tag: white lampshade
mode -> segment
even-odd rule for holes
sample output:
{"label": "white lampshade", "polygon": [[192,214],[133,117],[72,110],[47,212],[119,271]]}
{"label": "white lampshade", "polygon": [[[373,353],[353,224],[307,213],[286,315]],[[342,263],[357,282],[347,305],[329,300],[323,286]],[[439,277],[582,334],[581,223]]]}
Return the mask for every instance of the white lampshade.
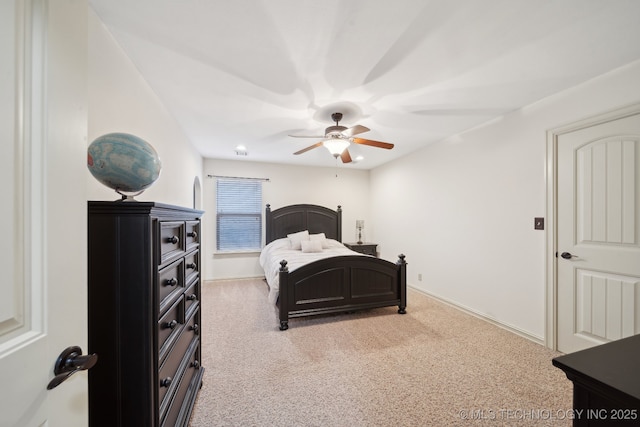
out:
{"label": "white lampshade", "polygon": [[323,144],[334,157],[340,156],[345,149],[349,146],[349,141],[343,139],[335,138],[336,139],[331,139],[323,141]]}

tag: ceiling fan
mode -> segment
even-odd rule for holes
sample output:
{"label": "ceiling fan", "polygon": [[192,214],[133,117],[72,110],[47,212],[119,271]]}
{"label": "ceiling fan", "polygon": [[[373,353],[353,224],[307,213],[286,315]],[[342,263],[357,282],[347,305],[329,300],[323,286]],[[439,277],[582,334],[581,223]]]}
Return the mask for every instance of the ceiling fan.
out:
{"label": "ceiling fan", "polygon": [[343,163],[351,163],[352,159],[349,153],[348,148],[351,143],[366,145],[386,149],[391,149],[395,146],[389,143],[354,137],[356,135],[369,131],[370,129],[364,126],[358,125],[348,128],[344,126],[340,126],[339,121],[344,117],[342,113],[336,112],[331,115],[332,120],[337,124],[334,126],[330,126],[325,129],[325,135],[319,136],[310,136],[288,135],[292,137],[303,138],[319,138],[323,140],[294,153],[294,155],[302,154],[317,147],[323,146],[327,148],[332,155],[336,158],[340,157]]}

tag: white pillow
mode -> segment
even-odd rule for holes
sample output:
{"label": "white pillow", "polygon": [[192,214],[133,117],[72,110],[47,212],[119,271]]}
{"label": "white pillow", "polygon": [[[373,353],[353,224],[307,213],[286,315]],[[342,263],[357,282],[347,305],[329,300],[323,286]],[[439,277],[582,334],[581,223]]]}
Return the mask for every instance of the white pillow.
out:
{"label": "white pillow", "polygon": [[322,248],[329,248],[329,245],[326,238],[325,233],[320,233],[316,234],[310,234],[309,236],[309,240],[314,241],[320,241],[322,246]]}
{"label": "white pillow", "polygon": [[299,232],[286,235],[289,239],[291,243],[291,249],[296,250],[300,250],[301,248],[301,241],[308,241],[309,239],[309,235],[308,230],[306,230]]}
{"label": "white pillow", "polygon": [[303,253],[320,252],[322,252],[322,244],[320,240],[305,240],[301,241],[301,248]]}

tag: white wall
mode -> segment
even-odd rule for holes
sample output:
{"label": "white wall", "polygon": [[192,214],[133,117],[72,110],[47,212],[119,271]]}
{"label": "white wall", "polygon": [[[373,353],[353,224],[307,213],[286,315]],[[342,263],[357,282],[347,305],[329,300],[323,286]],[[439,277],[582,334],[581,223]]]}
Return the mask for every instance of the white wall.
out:
{"label": "white wall", "polygon": [[409,284],[540,340],[544,339],[545,303],[545,232],[533,230],[534,216],[545,217],[546,203],[545,160],[546,156],[546,131],[577,120],[640,101],[640,61],[504,116],[500,119],[425,148],[418,152],[371,171],[371,205],[375,237],[381,244],[382,256],[389,257],[403,251],[407,255]]}
{"label": "white wall", "polygon": [[[193,183],[197,176],[202,183],[202,158],[193,147],[176,121],[169,113],[107,30],[92,9],[90,9],[88,34],[89,46],[89,113],[88,144],[103,134],[114,132],[122,132],[134,134],[149,142],[158,152],[162,162],[162,170],[159,178],[155,183],[136,199],[142,201],[154,201],[184,206],[193,207]],[[120,197],[117,193],[95,180],[87,168],[85,177],[89,182],[89,200],[115,200]]]}
{"label": "white wall", "polygon": [[202,186],[203,190],[204,208],[206,212],[203,226],[205,229],[203,258],[204,268],[204,278],[208,280],[214,279],[263,276],[263,272],[259,265],[257,253],[245,254],[216,254],[215,247],[215,180],[206,176],[215,175],[260,178],[269,178],[269,182],[263,183],[263,201],[274,209],[287,205],[303,203],[316,204],[336,209],[339,204],[343,208],[343,242],[355,241],[355,219],[365,219],[365,228],[371,220],[368,208],[369,192],[369,172],[345,167],[333,168],[319,168],[254,162],[241,160],[237,161],[206,159],[204,163],[205,178]]}

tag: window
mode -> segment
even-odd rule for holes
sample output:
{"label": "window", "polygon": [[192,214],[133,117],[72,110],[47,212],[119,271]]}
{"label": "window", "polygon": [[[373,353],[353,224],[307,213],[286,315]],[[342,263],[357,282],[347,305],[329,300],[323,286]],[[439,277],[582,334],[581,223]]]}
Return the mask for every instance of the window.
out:
{"label": "window", "polygon": [[216,189],[216,225],[217,251],[257,251],[261,250],[262,234],[262,182],[258,180],[248,179],[218,178]]}

